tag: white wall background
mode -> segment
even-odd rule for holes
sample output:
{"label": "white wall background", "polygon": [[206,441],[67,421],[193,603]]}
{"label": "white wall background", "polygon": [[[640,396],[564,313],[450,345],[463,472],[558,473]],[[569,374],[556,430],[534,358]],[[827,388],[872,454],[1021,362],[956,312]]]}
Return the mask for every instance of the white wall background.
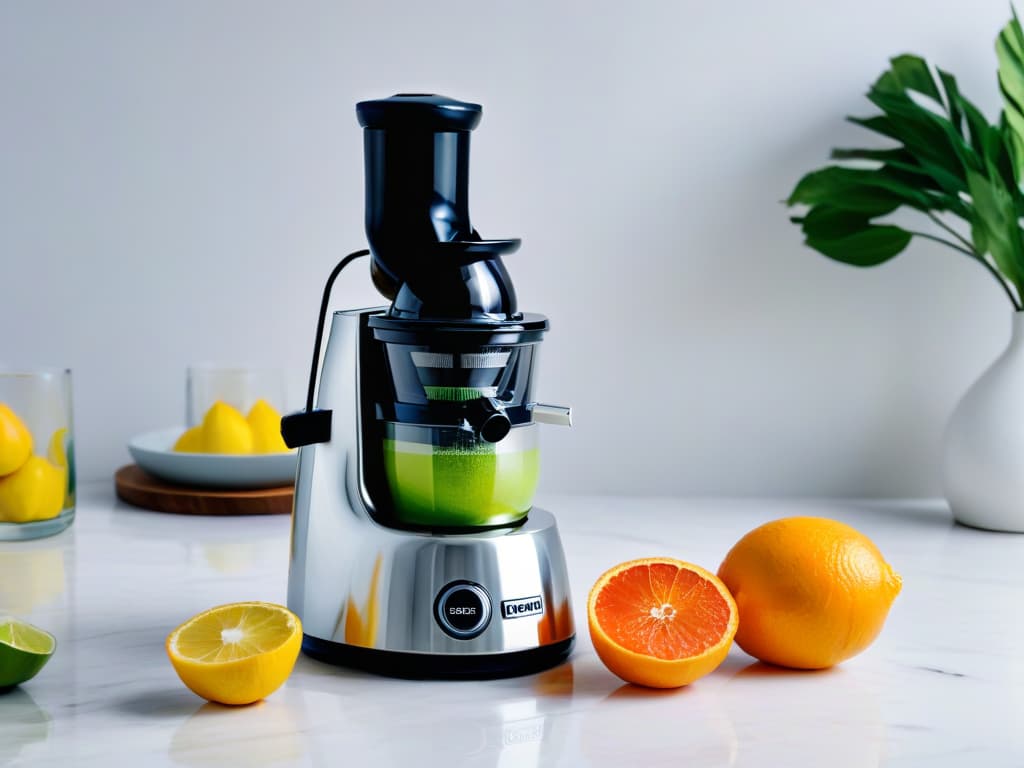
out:
{"label": "white wall background", "polygon": [[[128,459],[124,444],[132,434],[182,421],[184,367],[200,359],[287,365],[299,403],[322,282],[339,256],[363,245],[362,146],[353,103],[402,91],[439,92],[485,104],[484,120],[474,136],[471,213],[485,236],[523,236],[525,248],[508,260],[524,309],[548,313],[554,327],[544,346],[540,393],[575,405],[578,427],[545,431],[544,489],[703,494],[938,495],[940,436],[953,404],[1008,338],[1010,307],[988,275],[959,255],[922,243],[885,267],[857,272],[806,250],[780,203],[801,173],[825,162],[828,149],[864,138],[841,117],[872,111],[861,95],[894,53],[916,51],[958,74],[963,90],[992,116],[998,108],[992,41],[1010,11],[1005,0],[820,0],[530,3],[266,2],[38,2],[0,2],[0,364],[64,364],[74,368],[79,471],[103,479]],[[336,293],[338,307],[379,303],[360,269]]]}

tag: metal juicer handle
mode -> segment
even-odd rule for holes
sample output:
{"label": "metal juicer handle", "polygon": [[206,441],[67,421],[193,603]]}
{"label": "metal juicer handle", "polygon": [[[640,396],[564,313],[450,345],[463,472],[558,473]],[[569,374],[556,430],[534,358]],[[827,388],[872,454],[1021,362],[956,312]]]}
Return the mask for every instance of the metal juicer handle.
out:
{"label": "metal juicer handle", "polygon": [[572,411],[571,407],[538,403],[533,403],[529,407],[532,412],[533,418],[535,422],[560,426],[572,427]]}

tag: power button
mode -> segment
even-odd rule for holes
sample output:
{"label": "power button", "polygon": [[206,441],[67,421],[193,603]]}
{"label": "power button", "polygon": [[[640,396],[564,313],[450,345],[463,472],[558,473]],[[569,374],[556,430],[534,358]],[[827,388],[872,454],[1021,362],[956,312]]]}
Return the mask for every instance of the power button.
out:
{"label": "power button", "polygon": [[440,592],[435,602],[435,616],[441,629],[448,635],[457,639],[471,639],[482,633],[488,625],[491,615],[491,608],[489,596],[485,589],[478,584],[466,581],[448,583]]}

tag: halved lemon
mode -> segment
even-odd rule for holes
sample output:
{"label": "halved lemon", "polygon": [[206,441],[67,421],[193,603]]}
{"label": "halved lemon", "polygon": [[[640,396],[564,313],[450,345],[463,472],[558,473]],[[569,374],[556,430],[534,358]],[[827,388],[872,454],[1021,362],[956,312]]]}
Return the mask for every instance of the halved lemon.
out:
{"label": "halved lemon", "polygon": [[53,636],[37,627],[10,617],[0,617],[0,690],[25,682],[35,676],[42,668],[53,654],[57,644]]}
{"label": "halved lemon", "polygon": [[211,701],[232,705],[249,704],[267,697],[284,683],[292,671],[301,647],[302,631],[300,618],[283,606],[261,602],[242,602],[215,607],[193,617],[170,633],[166,641],[166,649],[173,667],[185,685],[198,695]]}

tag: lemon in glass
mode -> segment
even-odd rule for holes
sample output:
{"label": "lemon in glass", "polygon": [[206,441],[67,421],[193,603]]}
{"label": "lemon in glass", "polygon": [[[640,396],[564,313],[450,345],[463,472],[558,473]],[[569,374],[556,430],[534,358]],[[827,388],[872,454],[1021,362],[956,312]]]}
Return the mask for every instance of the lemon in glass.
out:
{"label": "lemon in glass", "polygon": [[46,459],[38,456],[31,456],[20,468],[10,474],[0,478],[0,522],[24,523],[54,518],[63,510],[66,486],[66,470],[55,466]]}
{"label": "lemon in glass", "polygon": [[4,403],[0,403],[0,475],[7,475],[13,472],[23,465],[32,453],[33,443],[32,436],[24,423],[11,408]]}

